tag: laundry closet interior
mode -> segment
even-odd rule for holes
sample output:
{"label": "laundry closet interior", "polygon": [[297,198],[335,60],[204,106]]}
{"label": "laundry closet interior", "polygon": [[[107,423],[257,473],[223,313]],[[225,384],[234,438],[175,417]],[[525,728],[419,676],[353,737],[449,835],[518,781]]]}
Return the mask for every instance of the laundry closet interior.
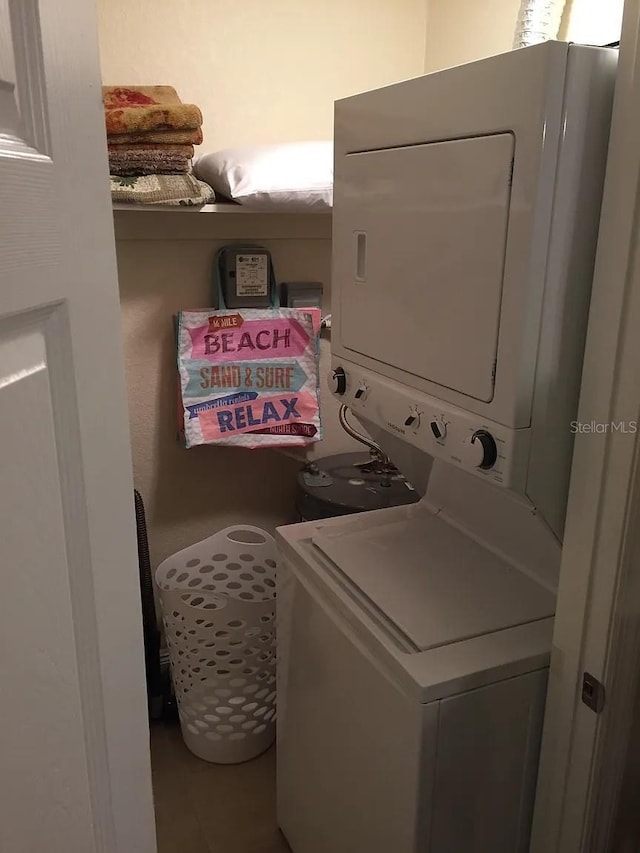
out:
{"label": "laundry closet interior", "polygon": [[[114,201],[114,220],[130,422],[134,483],[145,520],[151,573],[174,555],[229,527],[259,528],[273,534],[279,526],[341,513],[308,498],[322,473],[309,464],[345,453],[372,459],[370,448],[352,435],[364,428],[341,412],[340,382],[331,350],[337,307],[332,301],[332,213],[329,207],[292,210],[229,203],[217,193],[216,203],[167,207]],[[202,114],[202,139],[195,156],[231,149],[334,141],[334,101],[512,50],[521,0],[321,0],[246,0],[242,4],[224,0],[98,0],[100,59],[104,87],[173,86],[184,104],[196,104]],[[216,260],[221,249],[235,245],[268,251],[276,284],[322,285],[318,315],[334,318],[319,331],[319,395],[323,440],[303,446],[252,449],[213,443],[186,448],[177,413],[176,318],[180,311],[213,311],[217,304]],[[276,808],[276,746],[249,760],[227,763],[199,758],[186,748],[174,706],[151,720],[151,753],[159,853],[339,853],[321,840],[315,845],[296,824],[294,788],[306,788],[292,780],[278,795],[291,830],[282,834]],[[567,0],[554,39],[602,46],[619,39],[622,4]],[[380,487],[369,488],[367,509],[413,502],[413,458],[401,441],[394,459],[392,438],[382,449],[408,478],[393,480],[394,499],[379,497]],[[335,756],[322,768],[320,754],[311,750],[309,797],[322,798],[322,788],[343,785]],[[525,596],[536,620],[554,612],[544,593],[531,588],[527,593],[511,590],[516,611]],[[360,477],[351,456],[336,463],[338,472],[348,466],[347,491],[337,501],[349,505],[349,488],[367,490],[367,472]],[[375,385],[364,373],[357,388],[346,391],[355,411]],[[488,132],[488,162],[498,162],[511,141]],[[358,831],[336,805],[326,801],[327,820],[344,823],[345,838]],[[296,765],[295,734],[282,756],[291,779],[306,769]],[[389,826],[420,820],[394,803],[390,807]],[[447,476],[434,468],[440,499],[454,501]],[[325,665],[308,634],[309,654],[299,668]],[[366,439],[382,444],[374,421],[365,413]],[[328,614],[307,610],[297,618],[322,621]],[[383,727],[385,712],[394,713],[392,700],[378,711],[377,724]],[[383,586],[363,592],[368,601],[386,595]],[[329,722],[334,726],[355,724],[347,712]],[[398,836],[397,853],[412,850],[409,839]],[[165,680],[169,658],[162,639],[161,661]],[[362,313],[362,335],[377,324]],[[337,672],[335,691],[350,689],[346,680]],[[401,417],[409,430],[413,410],[409,404]],[[323,545],[324,554],[339,553],[342,544]],[[249,557],[236,542],[238,565]],[[433,412],[432,433],[444,427]],[[309,709],[309,726],[323,724]],[[400,754],[384,758],[393,770]],[[366,689],[367,673],[352,690]],[[305,742],[313,736],[303,725],[300,736]],[[394,284],[390,282],[387,300],[394,302]],[[325,838],[320,824],[313,829],[318,839]],[[344,850],[360,852],[346,840]],[[357,170],[348,177],[357,185]],[[434,817],[433,840],[439,831]]]}

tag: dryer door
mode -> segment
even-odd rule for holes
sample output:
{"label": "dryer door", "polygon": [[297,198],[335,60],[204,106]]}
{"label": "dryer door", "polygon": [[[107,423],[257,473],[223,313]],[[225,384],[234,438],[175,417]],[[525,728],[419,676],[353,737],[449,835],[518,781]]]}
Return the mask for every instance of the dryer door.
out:
{"label": "dryer door", "polygon": [[334,280],[339,282],[341,297],[341,344],[345,348],[486,403],[493,398],[514,145],[510,132],[492,135],[350,154],[345,157],[341,181],[337,186],[334,238]]}

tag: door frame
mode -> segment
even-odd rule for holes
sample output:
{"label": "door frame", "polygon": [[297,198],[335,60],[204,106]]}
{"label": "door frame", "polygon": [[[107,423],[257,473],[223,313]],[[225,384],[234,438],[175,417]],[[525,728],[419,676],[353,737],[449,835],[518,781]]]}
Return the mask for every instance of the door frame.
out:
{"label": "door frame", "polygon": [[[604,193],[578,417],[587,431],[576,434],[558,597],[531,848],[534,853],[577,853],[584,850],[602,851],[611,830],[631,718],[637,674],[634,660],[639,641],[630,619],[640,608],[640,571],[634,564],[640,548],[633,523],[640,511],[640,334],[640,157],[640,0],[626,0]],[[607,694],[604,710],[598,715],[581,701],[582,676],[586,670],[603,683]],[[606,432],[595,432],[592,423],[609,425]],[[614,430],[610,424],[627,424],[627,432]]]}

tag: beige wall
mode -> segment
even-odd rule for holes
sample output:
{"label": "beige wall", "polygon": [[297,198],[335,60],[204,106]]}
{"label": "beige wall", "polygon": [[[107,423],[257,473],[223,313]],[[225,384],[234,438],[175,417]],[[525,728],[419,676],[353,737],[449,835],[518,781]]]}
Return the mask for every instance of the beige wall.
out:
{"label": "beige wall", "polygon": [[[332,137],[333,99],[423,72],[426,0],[146,0],[98,0],[103,81],[108,84],[174,84],[183,100],[199,104],[204,114],[205,141],[201,151],[229,146]],[[175,357],[171,317],[180,308],[209,306],[211,261],[219,244],[238,239],[253,239],[272,250],[278,279],[321,280],[329,308],[330,218],[199,214],[186,211],[139,213],[126,211],[116,215],[118,263],[124,328],[135,481],[146,503],[153,563],[236,520],[271,527],[294,519],[293,499],[299,462],[277,451],[251,451],[212,447],[185,450],[175,442]],[[324,440],[314,451],[318,456],[360,448],[339,429],[335,403],[323,388]],[[322,374],[328,370],[329,341],[322,341]]]}
{"label": "beige wall", "polygon": [[325,309],[329,306],[330,217],[200,213],[184,211],[144,213],[117,211],[116,234],[135,484],[145,500],[153,566],[170,554],[232,523],[245,522],[269,528],[294,520],[294,492],[301,458],[364,449],[345,435],[337,423],[337,405],[325,385],[329,364],[329,343],[326,337],[321,342],[323,423],[326,437],[310,454],[296,450],[297,459],[275,450],[248,450],[213,446],[185,449],[176,439],[176,360],[172,315],[181,309],[212,306],[211,270],[217,247],[233,240],[249,238],[267,247],[272,254],[278,280],[321,280],[325,285]]}
{"label": "beige wall", "polygon": [[606,44],[620,39],[622,14],[624,0],[568,0],[566,7],[560,32],[560,37],[564,39],[587,44]]}
{"label": "beige wall", "polygon": [[[425,71],[433,71],[503,52],[511,49],[520,4],[519,0],[426,0],[428,9],[426,34]],[[567,0],[558,38],[588,44],[605,44],[619,39],[624,0]]]}
{"label": "beige wall", "polygon": [[98,0],[103,81],[107,84],[174,84],[183,100],[199,104],[204,114],[205,140],[202,151],[234,146],[331,137],[334,99],[418,74],[423,71],[426,0],[180,0]]}
{"label": "beige wall", "polygon": [[429,72],[449,67],[510,50],[512,46],[520,0],[428,0],[428,7],[426,37],[425,70]]}

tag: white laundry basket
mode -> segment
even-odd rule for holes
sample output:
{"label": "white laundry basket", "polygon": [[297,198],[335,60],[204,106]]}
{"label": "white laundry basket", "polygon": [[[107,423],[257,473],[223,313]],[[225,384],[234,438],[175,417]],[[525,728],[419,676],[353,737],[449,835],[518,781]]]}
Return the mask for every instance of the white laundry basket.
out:
{"label": "white laundry basket", "polygon": [[275,589],[276,551],[274,539],[263,530],[249,526],[232,526],[171,556],[158,567],[155,577],[159,592],[174,687],[178,703],[182,734],[187,747],[200,758],[217,763],[235,763],[253,758],[268,748],[275,738],[276,691],[275,680]]}

